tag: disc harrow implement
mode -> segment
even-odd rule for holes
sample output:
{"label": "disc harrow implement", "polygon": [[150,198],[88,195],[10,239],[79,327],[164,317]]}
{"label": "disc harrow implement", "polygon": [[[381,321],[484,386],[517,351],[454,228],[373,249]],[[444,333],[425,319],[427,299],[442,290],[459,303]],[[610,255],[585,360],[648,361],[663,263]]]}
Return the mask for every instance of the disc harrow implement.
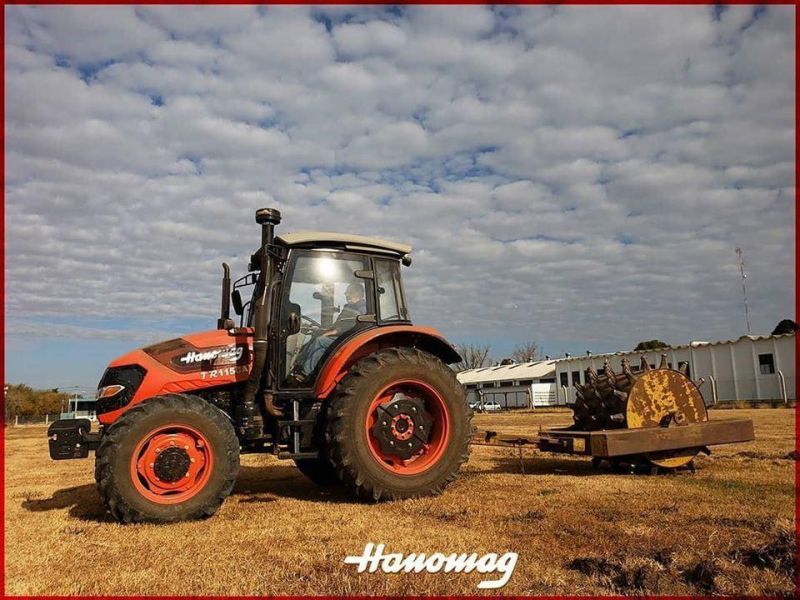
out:
{"label": "disc harrow implement", "polygon": [[600,372],[591,366],[585,373],[585,385],[575,384],[576,400],[573,409],[573,424],[568,427],[542,430],[534,437],[502,435],[492,431],[478,432],[473,439],[475,444],[517,446],[534,445],[543,451],[593,456],[594,465],[606,460],[614,465],[647,466],[654,472],[688,467],[699,452],[710,453],[709,446],[754,440],[753,423],[748,419],[730,419],[710,421],[706,405],[700,389],[704,380],[694,381],[688,375],[688,364],[682,362],[675,370],[668,364],[666,355],[662,355],[657,369],[643,357],[636,369],[623,357],[618,373],[607,360]]}

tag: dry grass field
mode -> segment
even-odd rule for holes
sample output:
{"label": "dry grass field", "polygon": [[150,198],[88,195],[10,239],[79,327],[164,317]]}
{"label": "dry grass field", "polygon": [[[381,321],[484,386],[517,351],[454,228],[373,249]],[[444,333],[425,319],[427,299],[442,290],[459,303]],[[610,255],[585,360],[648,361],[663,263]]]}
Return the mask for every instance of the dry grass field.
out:
{"label": "dry grass field", "polygon": [[[699,594],[794,595],[794,516],[795,496],[794,411],[786,408],[713,412],[712,418],[749,417],[755,420],[757,442],[716,448],[711,457],[698,457],[696,473],[633,475],[591,470],[588,460],[525,451],[523,475],[514,449],[476,447],[459,481],[438,498],[372,505],[356,503],[340,491],[320,491],[289,464],[266,456],[244,456],[238,486],[217,515],[210,520],[165,526],[147,525],[121,526],[107,519],[94,487],[93,460],[50,462],[43,427],[6,428],[6,440],[6,594],[20,594],[472,594]],[[348,554],[360,555],[370,540],[396,552],[519,552],[519,560],[508,586],[498,591],[476,589],[482,574],[359,574],[342,560]],[[569,412],[527,412],[476,417],[477,427],[526,434],[541,426],[569,423]]]}

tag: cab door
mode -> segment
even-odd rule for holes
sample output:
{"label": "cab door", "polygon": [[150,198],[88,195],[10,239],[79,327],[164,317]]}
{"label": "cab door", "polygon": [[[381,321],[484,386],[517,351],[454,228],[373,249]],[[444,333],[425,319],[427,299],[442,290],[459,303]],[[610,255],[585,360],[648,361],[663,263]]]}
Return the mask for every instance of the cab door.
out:
{"label": "cab door", "polygon": [[374,296],[369,256],[325,250],[293,250],[290,256],[281,299],[279,346],[279,374],[280,388],[296,390],[311,388],[321,365],[342,341],[358,331],[375,326]]}

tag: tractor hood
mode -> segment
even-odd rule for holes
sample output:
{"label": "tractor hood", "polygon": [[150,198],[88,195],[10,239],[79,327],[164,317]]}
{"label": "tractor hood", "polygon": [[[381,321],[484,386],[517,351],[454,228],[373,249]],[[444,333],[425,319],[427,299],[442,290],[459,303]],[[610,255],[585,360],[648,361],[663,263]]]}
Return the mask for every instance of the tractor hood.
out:
{"label": "tractor hood", "polygon": [[[97,416],[102,423],[109,423],[127,409],[150,397],[173,393],[190,393],[200,390],[247,381],[253,361],[253,328],[238,328],[231,330],[213,330],[193,333],[138,349],[116,358],[108,366],[98,387]],[[103,391],[110,387],[109,393],[120,388],[113,396],[103,397]]]}
{"label": "tractor hood", "polygon": [[[223,330],[217,329],[193,333],[145,347],[141,351],[160,363],[174,371],[181,373],[209,370],[230,365],[244,364],[250,361],[252,350],[252,341],[253,331],[250,327],[232,330]],[[238,335],[232,335],[230,331],[235,331]]]}

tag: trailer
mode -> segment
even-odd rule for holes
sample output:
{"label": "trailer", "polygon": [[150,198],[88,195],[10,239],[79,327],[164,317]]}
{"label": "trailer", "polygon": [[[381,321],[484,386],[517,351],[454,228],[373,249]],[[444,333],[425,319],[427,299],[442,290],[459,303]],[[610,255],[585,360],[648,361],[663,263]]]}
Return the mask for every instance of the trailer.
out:
{"label": "trailer", "polygon": [[[755,439],[752,419],[725,419],[677,427],[669,427],[588,431],[572,430],[568,428],[546,428],[530,436],[503,435],[491,430],[477,431],[473,437],[472,445],[515,447],[522,451],[523,447],[532,446],[543,452],[592,457],[593,465],[598,466],[603,460],[615,466],[623,464],[632,467],[648,465],[652,474],[670,466],[660,464],[671,458],[683,457],[689,453],[693,459],[698,453],[711,454],[710,446],[747,442]],[[680,466],[692,466],[691,460],[685,463],[682,459]]]}
{"label": "trailer", "polygon": [[639,370],[635,370],[624,360],[622,373],[616,375],[606,362],[602,375],[587,369],[587,384],[578,388],[578,402],[573,408],[573,425],[569,427],[541,429],[531,436],[505,435],[489,430],[475,432],[472,441],[474,445],[510,446],[518,448],[521,458],[523,446],[533,446],[544,452],[589,456],[596,467],[605,461],[614,466],[624,465],[631,468],[646,467],[653,473],[685,467],[693,468],[693,459],[700,453],[710,454],[710,446],[747,442],[756,439],[751,419],[732,419],[708,420],[707,406],[699,389],[703,383],[690,380],[685,371],[668,368],[664,354],[659,368],[653,369],[644,360]]}

